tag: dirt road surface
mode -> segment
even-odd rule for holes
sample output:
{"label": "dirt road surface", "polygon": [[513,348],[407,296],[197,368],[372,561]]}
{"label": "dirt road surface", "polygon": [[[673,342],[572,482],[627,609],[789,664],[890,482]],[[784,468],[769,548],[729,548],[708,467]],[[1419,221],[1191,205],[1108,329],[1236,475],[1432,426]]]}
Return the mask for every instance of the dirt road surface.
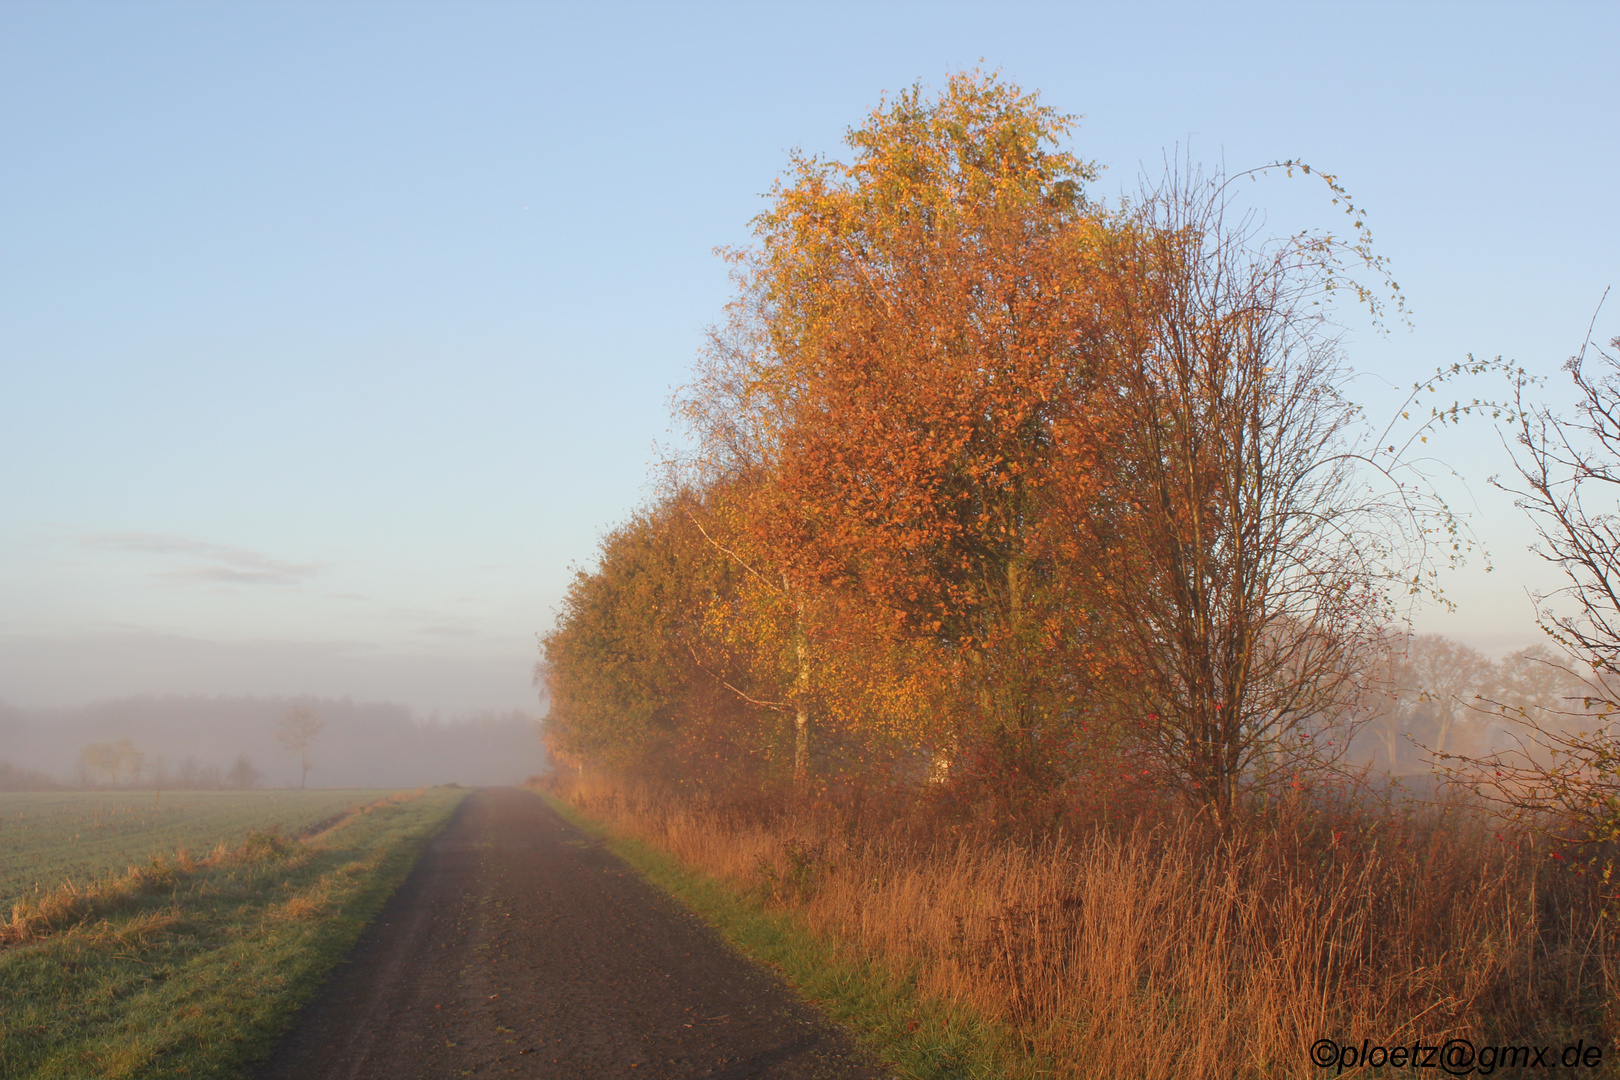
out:
{"label": "dirt road surface", "polygon": [[840,1031],[796,999],[770,972],[743,958],[707,926],[525,790],[494,789],[472,792],[316,999],[304,1009],[256,1076],[261,1080],[337,1080],[478,1077],[579,1078],[678,1077],[865,1080],[882,1076]]}

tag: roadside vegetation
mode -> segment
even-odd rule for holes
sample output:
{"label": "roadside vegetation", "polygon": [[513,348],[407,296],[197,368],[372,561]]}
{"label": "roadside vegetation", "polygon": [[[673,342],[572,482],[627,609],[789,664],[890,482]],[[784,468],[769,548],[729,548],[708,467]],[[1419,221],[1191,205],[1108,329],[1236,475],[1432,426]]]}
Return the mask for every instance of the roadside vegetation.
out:
{"label": "roadside vegetation", "polygon": [[[1529,834],[1499,835],[1470,804],[1415,808],[1288,801],[1222,832],[1186,815],[1128,816],[1020,839],[957,808],[924,802],[901,806],[824,799],[797,804],[705,797],[600,776],[555,779],[551,794],[615,836],[662,854],[732,899],[730,908],[631,850],[620,853],[719,925],[746,951],[772,965],[908,1075],[922,1077],[997,1075],[1255,1077],[1319,1075],[1306,1053],[1317,1039],[1439,1045],[1454,1037],[1562,1047],[1579,1039],[1611,1045],[1615,1016],[1613,933],[1582,882],[1550,864]],[[749,919],[774,917],[787,926],[762,947]],[[865,1005],[896,1000],[900,1018]]]}
{"label": "roadside vegetation", "polygon": [[994,1077],[1013,1080],[1045,1074],[1020,1046],[1016,1032],[966,1007],[920,993],[914,973],[905,972],[831,934],[814,932],[792,907],[775,903],[775,881],[722,876],[716,864],[683,846],[671,847],[634,812],[625,814],[619,791],[604,783],[535,778],[536,789],[552,807],[582,829],[605,840],[609,849],[713,926],[746,956],[771,968],[834,1022],[841,1024],[881,1060],[909,1077]]}
{"label": "roadside vegetation", "polygon": [[[10,905],[0,936],[0,1076],[50,1078],[232,1076],[265,1052],[276,1032],[314,990],[413,864],[423,845],[441,828],[465,792],[444,788],[387,795],[325,792],[246,794],[234,798],[236,815],[201,846],[172,848],[115,872],[31,890]],[[245,830],[237,827],[256,808],[259,826]]]}
{"label": "roadside vegetation", "polygon": [[[646,508],[605,537],[597,565],[575,577],[536,671],[552,702],[545,726],[557,798],[895,979],[1009,1037],[1030,1070],[1067,1075],[1208,1077],[1313,1074],[1312,1042],[1614,1044],[1620,1036],[1620,945],[1615,923],[1617,572],[1609,498],[1620,465],[1614,356],[1571,361],[1588,406],[1570,423],[1526,400],[1536,384],[1503,362],[1460,362],[1417,381],[1386,423],[1357,403],[1341,322],[1401,317],[1404,301],[1339,181],[1296,161],[1212,177],[1180,162],[1114,206],[1089,197],[1097,169],[1065,148],[1073,121],[997,77],[974,72],[888,100],[848,135],[849,161],[795,155],[734,265],[737,295],[673,404],[686,435]],[[1549,645],[1495,663],[1443,639],[1414,637],[1404,621],[1473,542],[1435,487],[1429,438],[1463,421],[1502,424],[1521,441],[1522,498],[1573,589],[1543,600]],[[1243,199],[1267,176],[1319,184],[1345,229],[1273,235]],[[1499,402],[1461,394],[1476,379],[1496,379]]]}

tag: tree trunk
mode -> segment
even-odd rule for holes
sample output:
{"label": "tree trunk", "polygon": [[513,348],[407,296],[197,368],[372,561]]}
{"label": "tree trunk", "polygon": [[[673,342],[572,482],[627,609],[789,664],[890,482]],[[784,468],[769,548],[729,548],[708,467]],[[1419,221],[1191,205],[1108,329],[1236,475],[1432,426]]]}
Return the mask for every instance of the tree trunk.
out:
{"label": "tree trunk", "polygon": [[810,685],[810,665],[808,644],[801,625],[796,618],[795,631],[795,649],[797,664],[797,673],[795,681],[794,748],[793,785],[795,792],[802,795],[808,789],[809,773],[810,716],[808,697]]}
{"label": "tree trunk", "polygon": [[782,573],[782,593],[791,601],[793,610],[793,647],[797,670],[794,681],[794,751],[792,784],[795,796],[801,796],[808,790],[811,716],[809,697],[811,678],[810,646],[804,627],[803,611],[786,573]]}

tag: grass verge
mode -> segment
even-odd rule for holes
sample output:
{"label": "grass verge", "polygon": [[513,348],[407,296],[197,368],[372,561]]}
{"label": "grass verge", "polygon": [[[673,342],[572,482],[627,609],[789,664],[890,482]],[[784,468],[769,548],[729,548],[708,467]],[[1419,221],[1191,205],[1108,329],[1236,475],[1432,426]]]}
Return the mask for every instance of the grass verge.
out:
{"label": "grass verge", "polygon": [[904,1076],[927,1080],[956,1080],[1050,1076],[1052,1071],[1023,1050],[1011,1030],[989,1022],[965,1009],[926,999],[917,992],[914,976],[900,977],[862,958],[855,947],[816,935],[790,911],[771,909],[765,896],[738,890],[633,837],[622,835],[549,791],[538,792],[549,805],[577,827],[598,838],[648,880],[706,920],[745,955],[775,970],[807,1000],[858,1038],[875,1056]]}
{"label": "grass verge", "polygon": [[183,851],[153,864],[156,869],[122,876],[70,919],[44,921],[24,940],[0,951],[0,1077],[40,1078],[230,1077],[263,1054],[284,1023],[314,992],[326,972],[349,951],[363,928],[409,871],[427,842],[444,826],[465,791],[436,788],[410,800],[373,803],[304,841],[259,833],[237,848],[192,861]]}

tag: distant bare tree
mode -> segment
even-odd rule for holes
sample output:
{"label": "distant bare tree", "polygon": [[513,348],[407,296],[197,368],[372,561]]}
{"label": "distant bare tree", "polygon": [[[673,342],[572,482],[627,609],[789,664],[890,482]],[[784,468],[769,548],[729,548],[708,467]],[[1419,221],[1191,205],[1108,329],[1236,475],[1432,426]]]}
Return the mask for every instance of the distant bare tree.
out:
{"label": "distant bare tree", "polygon": [[1414,700],[1409,690],[1413,683],[1407,647],[1412,636],[1408,628],[1387,626],[1369,643],[1364,664],[1361,690],[1357,704],[1362,728],[1377,743],[1387,760],[1387,768],[1391,775],[1398,774],[1402,748],[1409,740]]}
{"label": "distant bare tree", "polygon": [[246,790],[255,787],[262,777],[262,773],[251,763],[245,755],[238,755],[225,778],[229,787],[237,789]]}
{"label": "distant bare tree", "polygon": [[1514,715],[1545,715],[1568,710],[1572,702],[1582,701],[1589,693],[1582,680],[1570,672],[1568,660],[1544,645],[1536,645],[1511,654],[1500,661],[1496,688],[1488,695],[1494,706],[1507,709]]}
{"label": "distant bare tree", "polygon": [[1438,634],[1424,634],[1411,637],[1408,642],[1406,672],[1410,682],[1404,689],[1422,705],[1417,711],[1427,722],[1434,741],[1430,751],[1443,756],[1448,750],[1448,742],[1457,723],[1474,714],[1472,704],[1479,696],[1490,692],[1495,669],[1490,660],[1472,648]]}
{"label": "distant bare tree", "polygon": [[138,785],[146,766],[146,756],[127,739],[121,739],[114,745],[118,772],[128,776],[127,785],[132,786]]}
{"label": "distant bare tree", "polygon": [[187,756],[179,762],[175,777],[176,785],[182,789],[193,790],[217,786],[218,776],[217,770],[203,766],[195,756]]}
{"label": "distant bare tree", "polygon": [[117,787],[120,777],[128,774],[130,784],[137,783],[145,765],[145,755],[126,738],[117,741],[91,744],[83,748],[80,755],[79,772],[88,783],[105,776],[108,786]]}
{"label": "distant bare tree", "polygon": [[312,766],[310,758],[310,748],[324,727],[324,722],[319,719],[312,708],[306,705],[296,705],[278,723],[277,738],[290,751],[298,755],[300,764],[300,788],[305,787],[306,774]]}
{"label": "distant bare tree", "polygon": [[79,754],[78,772],[83,786],[88,787],[96,786],[98,782],[104,778],[109,785],[115,784],[117,776],[117,760],[112,743],[96,743],[85,746]]}

